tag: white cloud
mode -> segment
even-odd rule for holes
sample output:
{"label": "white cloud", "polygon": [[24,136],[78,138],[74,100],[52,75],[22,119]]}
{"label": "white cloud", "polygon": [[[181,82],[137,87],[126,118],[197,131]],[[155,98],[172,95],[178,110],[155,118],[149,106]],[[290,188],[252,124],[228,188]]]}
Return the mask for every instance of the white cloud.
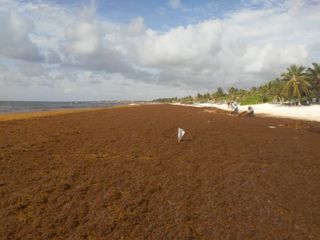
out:
{"label": "white cloud", "polygon": [[140,34],[144,32],[145,30],[144,19],[142,17],[139,17],[132,19],[128,26],[128,32],[134,34]]}
{"label": "white cloud", "polygon": [[97,50],[99,42],[98,41],[98,36],[96,28],[93,24],[83,21],[82,22],[78,22],[74,25],[69,27],[67,31],[67,38],[69,38],[71,42],[69,46],[68,44],[66,50],[71,52],[72,53],[82,55],[88,55],[93,53]]}
{"label": "white cloud", "polygon": [[66,27],[66,32],[65,32],[68,43],[66,47],[66,51],[72,53],[76,55],[87,55],[94,54],[98,50],[99,40],[98,24],[95,20],[95,1],[91,1],[90,5],[83,7],[75,17],[72,24]]}
{"label": "white cloud", "polygon": [[[162,32],[146,27],[145,20],[141,17],[134,18],[127,25],[103,20],[96,16],[94,2],[75,13],[63,7],[38,1],[28,3],[0,0],[0,37],[0,82],[3,96],[8,96],[9,92],[13,96],[34,96],[35,90],[52,88],[51,98],[78,99],[107,98],[142,98],[144,93],[146,98],[193,94],[200,91],[210,91],[219,86],[226,87],[233,85],[240,87],[248,87],[271,79],[277,76],[289,65],[293,63],[308,65],[312,62],[320,60],[319,47],[320,30],[318,26],[320,6],[316,1],[286,1],[258,0],[253,4],[261,4],[264,8],[255,8],[239,9],[219,19],[211,19],[186,26],[179,26]],[[26,89],[30,91],[28,95]]]}
{"label": "white cloud", "polygon": [[198,88],[202,85],[208,89],[216,87],[220,85],[226,87],[232,84],[247,86],[251,84],[257,84],[271,79],[277,76],[289,65],[295,63],[308,64],[315,59],[313,51],[320,33],[320,29],[316,25],[320,20],[320,16],[316,12],[320,10],[319,6],[313,7],[306,6],[298,11],[285,11],[281,8],[271,8],[259,10],[242,10],[230,14],[224,19],[207,21],[185,27],[178,27],[164,33],[160,33],[149,30],[137,43],[137,60],[143,65],[160,69],[160,81],[190,86]]}
{"label": "white cloud", "polygon": [[33,28],[33,24],[29,20],[25,18],[15,11],[11,11],[0,15],[0,26],[1,24],[0,33],[0,56],[5,56],[9,58],[14,58],[27,60],[32,61],[40,61],[41,58],[35,44],[31,42],[29,35]]}
{"label": "white cloud", "polygon": [[143,42],[142,44],[137,43],[138,58],[143,65],[154,67],[163,66],[167,67],[186,66],[186,64],[193,66],[206,63],[207,61],[206,57],[212,54],[216,54],[220,49],[219,43],[221,42],[222,27],[220,21],[209,21],[196,25],[190,25],[186,27],[177,27],[165,33],[158,33],[151,30],[147,31],[145,36],[141,39]]}
{"label": "white cloud", "polygon": [[183,7],[182,6],[181,0],[169,0],[168,4],[171,8],[176,9]]}

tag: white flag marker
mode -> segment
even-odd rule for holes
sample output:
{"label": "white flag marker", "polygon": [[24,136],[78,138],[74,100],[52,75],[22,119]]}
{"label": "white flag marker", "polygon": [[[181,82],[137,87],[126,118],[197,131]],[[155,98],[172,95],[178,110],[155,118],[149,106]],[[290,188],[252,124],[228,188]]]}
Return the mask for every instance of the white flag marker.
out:
{"label": "white flag marker", "polygon": [[178,142],[180,142],[185,134],[185,131],[183,129],[179,128],[178,129]]}

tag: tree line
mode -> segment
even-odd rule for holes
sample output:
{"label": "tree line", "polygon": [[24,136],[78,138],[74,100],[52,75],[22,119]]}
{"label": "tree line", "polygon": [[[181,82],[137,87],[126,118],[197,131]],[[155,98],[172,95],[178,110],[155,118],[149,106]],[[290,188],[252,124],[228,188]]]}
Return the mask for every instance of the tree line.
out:
{"label": "tree line", "polygon": [[289,102],[298,104],[316,101],[319,101],[320,95],[320,64],[316,63],[312,63],[312,66],[308,68],[294,64],[287,68],[286,71],[282,73],[280,77],[270,81],[262,85],[248,89],[246,89],[231,87],[226,91],[220,87],[212,93],[198,94],[195,96],[189,96],[181,98],[163,98],[153,100],[156,102],[170,103],[175,102],[189,103],[196,102],[213,102],[236,101],[242,104],[254,104],[270,102],[278,103]]}

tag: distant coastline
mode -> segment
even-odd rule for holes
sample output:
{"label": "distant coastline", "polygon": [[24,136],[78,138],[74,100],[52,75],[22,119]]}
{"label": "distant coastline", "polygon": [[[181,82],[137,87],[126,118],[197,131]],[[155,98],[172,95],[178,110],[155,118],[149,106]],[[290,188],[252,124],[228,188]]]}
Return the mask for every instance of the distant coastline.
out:
{"label": "distant coastline", "polygon": [[22,113],[37,112],[53,110],[74,109],[98,108],[103,108],[116,106],[121,105],[126,105],[132,103],[129,101],[81,101],[59,102],[37,101],[0,101],[0,114],[13,113]]}
{"label": "distant coastline", "polygon": [[94,111],[101,111],[109,109],[121,108],[138,106],[139,104],[129,104],[121,103],[123,104],[118,104],[101,107],[87,107],[79,108],[51,109],[39,111],[34,110],[36,111],[15,112],[10,112],[0,113],[0,122],[6,121],[19,120],[37,118],[44,117],[48,117],[61,115],[78,113],[82,113]]}

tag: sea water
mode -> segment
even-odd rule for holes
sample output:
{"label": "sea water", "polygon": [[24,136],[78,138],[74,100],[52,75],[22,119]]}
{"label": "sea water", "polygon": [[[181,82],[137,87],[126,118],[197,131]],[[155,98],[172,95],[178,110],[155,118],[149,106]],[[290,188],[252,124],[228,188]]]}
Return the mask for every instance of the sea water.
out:
{"label": "sea water", "polygon": [[47,110],[62,109],[85,108],[109,107],[117,105],[122,105],[126,104],[125,102],[113,101],[88,101],[66,102],[51,102],[31,101],[0,101],[0,113],[19,112],[45,111]]}

